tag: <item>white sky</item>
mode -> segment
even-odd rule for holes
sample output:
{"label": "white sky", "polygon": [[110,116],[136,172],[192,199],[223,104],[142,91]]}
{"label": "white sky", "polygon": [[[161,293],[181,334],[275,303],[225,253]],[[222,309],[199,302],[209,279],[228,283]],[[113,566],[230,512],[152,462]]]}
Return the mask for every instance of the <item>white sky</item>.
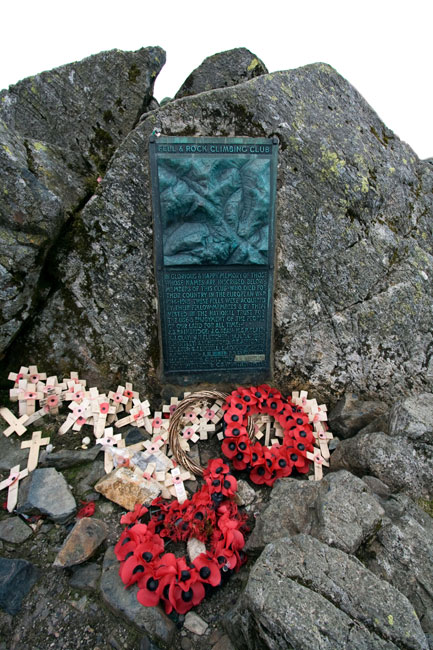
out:
{"label": "white sky", "polygon": [[358,89],[387,125],[422,158],[433,157],[432,101],[433,3],[429,0],[321,0],[200,0],[166,0],[159,3],[142,0],[69,0],[0,0],[1,33],[0,40],[0,88],[5,88],[23,78],[107,49],[135,50],[143,46],[159,45],[167,51],[167,62],[155,84],[155,96],[160,100],[166,96],[173,96],[188,75],[206,56],[235,47],[245,46],[262,59],[269,71],[285,70],[320,61],[331,64]]}

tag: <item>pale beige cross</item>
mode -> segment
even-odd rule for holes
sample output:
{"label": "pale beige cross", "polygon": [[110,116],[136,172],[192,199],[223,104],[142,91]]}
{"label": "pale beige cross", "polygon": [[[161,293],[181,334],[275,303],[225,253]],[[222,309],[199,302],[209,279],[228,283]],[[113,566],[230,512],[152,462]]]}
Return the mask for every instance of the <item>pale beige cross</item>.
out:
{"label": "pale beige cross", "polygon": [[97,439],[96,444],[100,444],[104,449],[104,469],[107,474],[111,472],[114,468],[113,447],[117,446],[117,448],[125,448],[125,440],[123,440],[121,434],[113,434],[113,428],[111,427],[105,429],[104,436]]}
{"label": "pale beige cross", "polygon": [[32,472],[37,467],[39,456],[40,447],[49,444],[50,440],[50,437],[41,438],[42,431],[35,431],[32,435],[32,439],[28,441],[24,441],[20,444],[22,449],[29,448],[29,454],[27,464],[27,468],[28,472]]}
{"label": "pale beige cross", "polygon": [[0,491],[4,489],[8,488],[7,508],[8,512],[12,512],[17,504],[18,496],[18,485],[20,480],[24,478],[28,475],[28,469],[26,468],[20,472],[20,467],[21,466],[17,465],[11,468],[9,477],[0,483]]}
{"label": "pale beige cross", "polygon": [[17,419],[14,414],[10,410],[5,407],[0,409],[0,414],[6,421],[10,426],[3,431],[3,434],[8,438],[12,433],[16,433],[20,436],[28,430],[23,424],[28,421],[28,416],[24,415]]}

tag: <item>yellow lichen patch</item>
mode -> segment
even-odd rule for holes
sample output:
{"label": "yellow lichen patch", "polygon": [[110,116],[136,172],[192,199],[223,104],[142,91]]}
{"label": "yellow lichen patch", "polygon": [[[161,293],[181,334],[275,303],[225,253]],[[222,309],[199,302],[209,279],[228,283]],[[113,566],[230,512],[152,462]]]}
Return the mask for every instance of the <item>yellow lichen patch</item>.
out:
{"label": "yellow lichen patch", "polygon": [[248,71],[252,71],[256,66],[260,64],[259,60],[257,58],[253,58],[249,65],[247,69]]}
{"label": "yellow lichen patch", "polygon": [[10,148],[6,144],[2,143],[2,146],[5,151],[10,157],[14,157],[12,152]]}
{"label": "yellow lichen patch", "polygon": [[369,190],[369,184],[368,179],[366,176],[362,176],[361,179],[361,190],[363,193],[367,193]]}
{"label": "yellow lichen patch", "polygon": [[390,168],[389,166],[389,170],[392,175],[395,171],[395,168],[391,166]]}
{"label": "yellow lichen patch", "polygon": [[393,616],[391,614],[386,618],[388,618],[388,622],[390,626],[393,626],[394,622]]}
{"label": "yellow lichen patch", "polygon": [[332,173],[339,177],[341,172],[344,168],[346,164],[345,160],[339,158],[336,152],[329,151],[322,146],[322,161],[326,166],[321,169],[323,175],[326,176]]}
{"label": "yellow lichen patch", "polygon": [[33,144],[35,150],[38,151],[47,151],[47,146],[41,142],[39,142],[35,141]]}
{"label": "yellow lichen patch", "polygon": [[269,98],[273,101],[278,101],[278,97],[274,95]]}

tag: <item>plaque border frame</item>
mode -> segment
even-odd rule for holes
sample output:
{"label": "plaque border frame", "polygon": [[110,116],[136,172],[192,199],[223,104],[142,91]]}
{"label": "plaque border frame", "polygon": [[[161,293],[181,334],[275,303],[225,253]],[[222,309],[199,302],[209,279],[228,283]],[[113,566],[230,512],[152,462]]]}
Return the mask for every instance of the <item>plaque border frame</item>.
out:
{"label": "plaque border frame", "polygon": [[[275,266],[276,194],[279,139],[275,135],[271,138],[200,136],[169,136],[152,134],[149,138],[149,151],[154,238],[153,256],[157,302],[158,339],[160,344],[158,375],[160,379],[183,385],[206,381],[233,383],[235,381],[254,383],[271,380],[274,368],[273,300],[275,281]],[[185,154],[170,152],[156,152],[157,143],[195,144],[194,142],[206,144],[237,145],[271,145],[271,154],[261,154],[270,160],[270,196],[268,264],[258,265],[176,265],[163,267],[162,224],[159,198],[158,157],[185,157]],[[167,347],[167,326],[165,319],[164,273],[196,271],[201,270],[222,272],[237,271],[253,271],[265,270],[268,274],[267,316],[266,323],[266,352],[269,352],[269,358],[264,365],[249,366],[241,368],[235,368],[188,370],[168,370],[165,365],[164,351]],[[188,157],[209,157],[209,153],[188,153]],[[227,152],[227,157],[246,155]],[[228,378],[229,373],[234,376],[232,380]],[[217,157],[224,154],[213,154]]]}

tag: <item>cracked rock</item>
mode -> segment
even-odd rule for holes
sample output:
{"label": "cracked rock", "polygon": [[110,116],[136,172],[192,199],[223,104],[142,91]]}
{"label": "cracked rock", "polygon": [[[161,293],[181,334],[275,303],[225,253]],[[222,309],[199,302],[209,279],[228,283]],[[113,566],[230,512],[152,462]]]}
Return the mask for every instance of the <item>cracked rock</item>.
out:
{"label": "cracked rock", "polygon": [[378,578],[354,558],[307,535],[300,535],[293,538],[283,538],[267,545],[251,571],[246,588],[233,611],[227,615],[225,625],[235,647],[303,650],[305,648],[320,648],[324,650],[346,650],[351,647],[360,650],[382,649],[391,650],[428,650],[427,641],[413,608],[405,596],[385,581]]}

